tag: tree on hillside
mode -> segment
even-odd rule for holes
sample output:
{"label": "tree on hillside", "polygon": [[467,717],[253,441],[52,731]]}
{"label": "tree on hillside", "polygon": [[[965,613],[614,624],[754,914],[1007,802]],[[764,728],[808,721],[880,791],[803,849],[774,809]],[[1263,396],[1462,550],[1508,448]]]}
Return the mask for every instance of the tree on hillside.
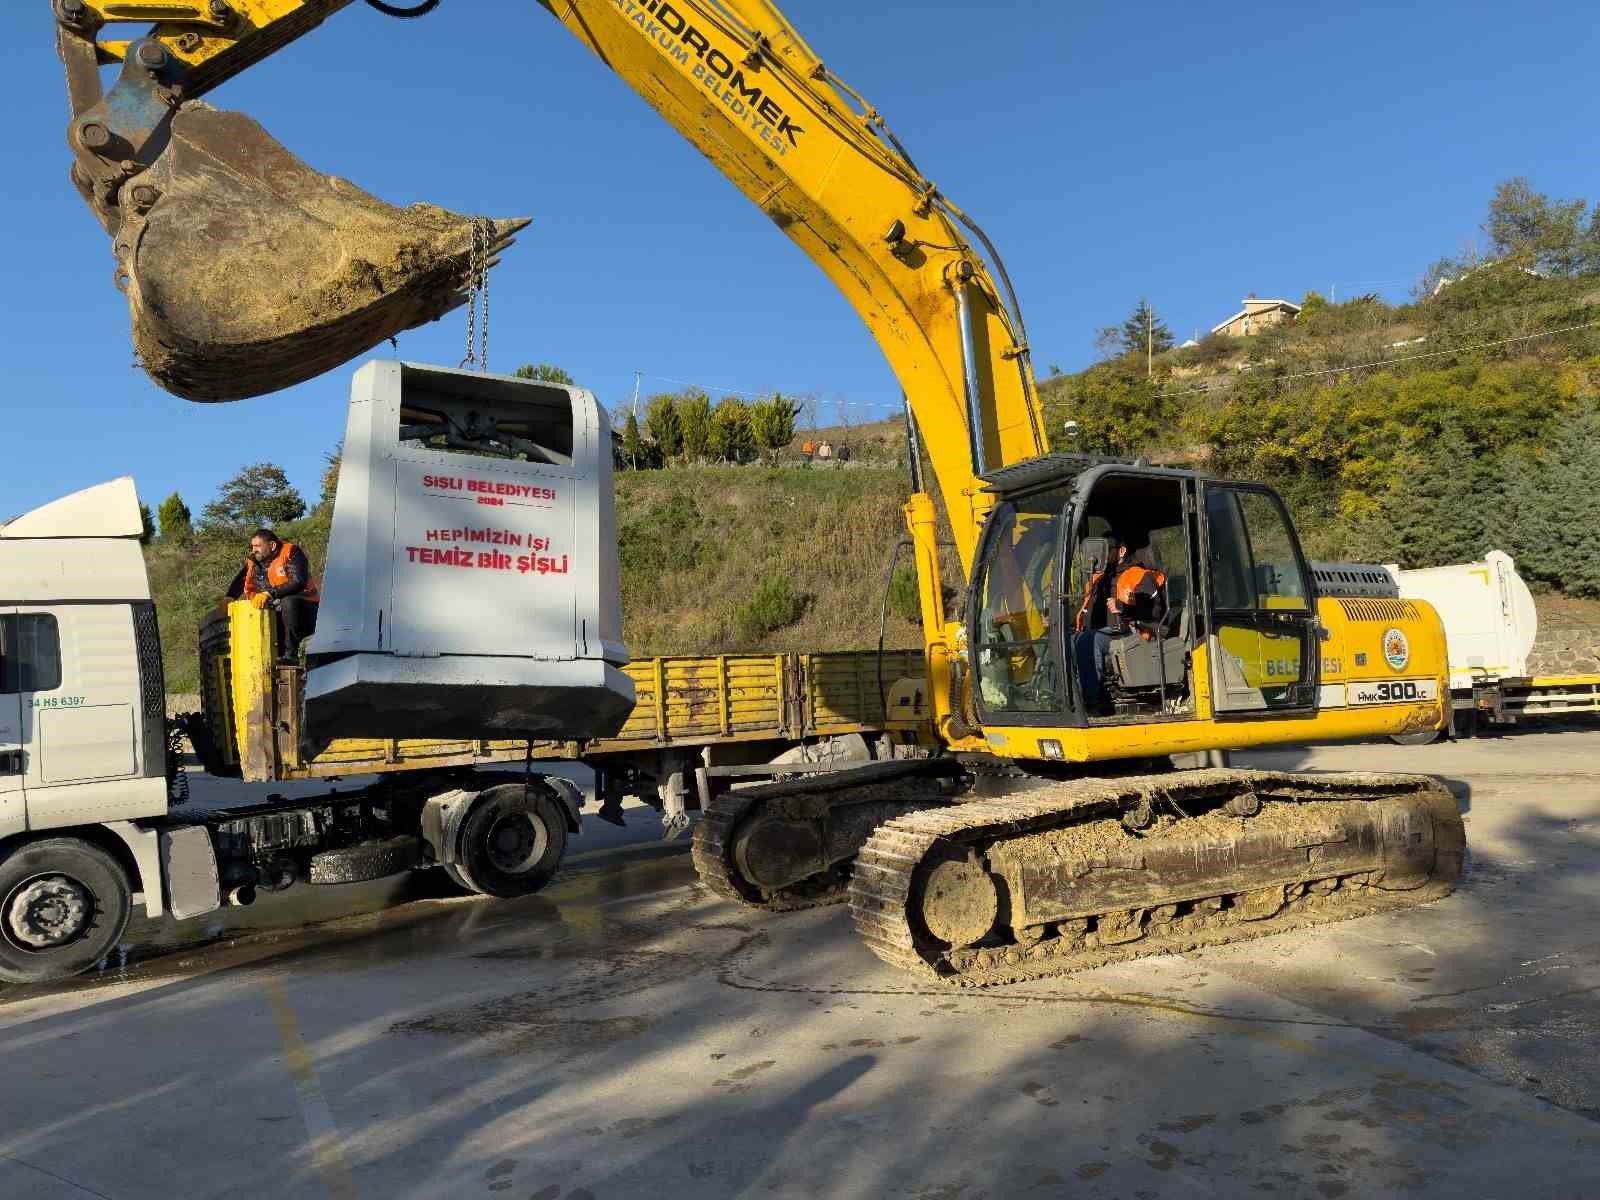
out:
{"label": "tree on hillside", "polygon": [[1083,452],[1123,456],[1148,452],[1174,436],[1173,402],[1167,399],[1157,385],[1144,377],[1142,363],[1138,375],[1130,374],[1123,363],[1098,365],[1055,386],[1047,403],[1052,428],[1061,429],[1063,420],[1077,421],[1077,434],[1072,448]]}
{"label": "tree on hillside", "polygon": [[712,411],[709,448],[710,456],[717,461],[739,463],[745,461],[754,451],[756,447],[751,421],[750,408],[740,399],[729,397],[722,400]]}
{"label": "tree on hillside", "polygon": [[1526,177],[1514,177],[1497,184],[1483,227],[1495,257],[1527,256],[1543,273],[1565,277],[1579,273],[1588,257],[1588,231],[1583,227],[1588,204],[1582,199],[1562,200],[1534,191]]}
{"label": "tree on hillside", "polygon": [[1545,445],[1519,457],[1518,469],[1511,472],[1507,490],[1512,527],[1511,548],[1521,574],[1571,595],[1600,599],[1600,413],[1590,406],[1566,415]]}
{"label": "tree on hillside", "polygon": [[1142,299],[1120,328],[1121,345],[1124,352],[1145,355],[1148,348],[1156,354],[1172,348],[1174,340],[1169,328],[1153,311],[1146,299]]}
{"label": "tree on hillside", "polygon": [[574,385],[574,379],[563,369],[552,364],[541,363],[537,364],[525,364],[516,368],[515,377],[520,378],[566,385]]}
{"label": "tree on hillside", "polygon": [[141,502],[139,506],[142,525],[142,531],[140,537],[141,545],[149,545],[155,536],[156,530],[155,518],[148,505]]}
{"label": "tree on hillside", "polygon": [[692,389],[684,393],[677,406],[683,457],[686,463],[704,459],[708,453],[712,416],[710,398],[703,392]]}
{"label": "tree on hillside", "polygon": [[647,403],[645,423],[645,428],[663,462],[669,461],[678,455],[682,448],[682,432],[676,397],[668,392],[651,397]]}
{"label": "tree on hillside", "polygon": [[1456,279],[1480,266],[1502,260],[1537,270],[1545,276],[1568,277],[1600,271],[1600,203],[1591,212],[1583,199],[1562,200],[1534,190],[1527,178],[1518,176],[1499,182],[1491,198],[1481,228],[1489,243],[1485,254],[1470,246],[1457,256],[1441,258],[1432,265],[1412,293],[1420,299],[1432,294],[1440,282]]}
{"label": "tree on hillside", "polygon": [[343,439],[341,439],[332,450],[324,454],[324,470],[321,478],[318,507],[331,511],[336,497],[340,471],[342,465]]}
{"label": "tree on hillside", "polygon": [[630,410],[625,419],[621,441],[621,454],[623,462],[629,469],[646,469],[656,465],[653,459],[652,448],[642,436],[636,415]]}
{"label": "tree on hillside", "polygon": [[1098,360],[1106,360],[1118,357],[1124,352],[1122,327],[1116,325],[1107,325],[1097,331],[1092,343]]}
{"label": "tree on hillside", "polygon": [[161,503],[157,511],[160,535],[164,541],[188,541],[193,535],[192,512],[176,490]]}
{"label": "tree on hillside", "polygon": [[1509,532],[1505,518],[1505,482],[1498,454],[1472,444],[1462,426],[1451,420],[1437,436],[1421,440],[1397,459],[1393,478],[1373,508],[1353,522],[1353,550],[1363,561],[1398,562],[1407,569],[1473,561],[1507,540]]}
{"label": "tree on hillside", "polygon": [[238,534],[259,526],[272,526],[298,519],[306,513],[306,505],[300,494],[289,482],[282,468],[269,461],[248,466],[222,486],[216,499],[205,505],[198,527],[202,532]]}
{"label": "tree on hillside", "polygon": [[775,463],[778,451],[789,444],[795,436],[797,418],[800,410],[798,405],[776,392],[770,399],[757,402],[751,406],[751,426],[756,445],[766,452],[769,462]]}

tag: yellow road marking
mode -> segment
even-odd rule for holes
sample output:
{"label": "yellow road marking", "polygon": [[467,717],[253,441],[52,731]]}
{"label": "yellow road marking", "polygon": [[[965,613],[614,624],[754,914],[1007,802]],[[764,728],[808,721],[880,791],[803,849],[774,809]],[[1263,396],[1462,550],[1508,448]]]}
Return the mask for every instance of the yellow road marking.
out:
{"label": "yellow road marking", "polygon": [[344,1155],[336,1126],[316,1075],[314,1055],[304,1040],[281,979],[273,978],[265,984],[266,995],[294,1083],[311,1148],[314,1166],[332,1200],[356,1200],[358,1192]]}

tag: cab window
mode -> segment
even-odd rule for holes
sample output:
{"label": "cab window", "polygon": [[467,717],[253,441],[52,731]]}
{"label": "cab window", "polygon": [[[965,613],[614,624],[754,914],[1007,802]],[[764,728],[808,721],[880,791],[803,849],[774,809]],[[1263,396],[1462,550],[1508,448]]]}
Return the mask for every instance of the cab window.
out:
{"label": "cab window", "polygon": [[56,618],[49,614],[8,614],[0,617],[0,694],[11,694],[52,691],[60,686],[62,673],[59,632]]}
{"label": "cab window", "polygon": [[1060,524],[1066,493],[1049,492],[1004,503],[996,510],[986,546],[979,591],[981,600],[973,636],[979,694],[984,707],[991,712],[1042,713],[1059,711],[1062,706],[1061,675],[1052,642],[1053,626],[1058,610]]}
{"label": "cab window", "polygon": [[1307,585],[1284,512],[1273,497],[1261,492],[1214,488],[1208,491],[1207,508],[1209,527],[1213,607],[1219,610],[1308,610]]}

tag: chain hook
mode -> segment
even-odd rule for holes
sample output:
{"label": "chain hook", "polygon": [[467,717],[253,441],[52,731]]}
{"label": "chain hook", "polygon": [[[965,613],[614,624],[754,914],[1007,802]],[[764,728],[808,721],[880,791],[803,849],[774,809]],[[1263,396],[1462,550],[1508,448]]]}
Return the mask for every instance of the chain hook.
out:
{"label": "chain hook", "polygon": [[477,217],[472,224],[468,263],[466,354],[458,366],[462,368],[474,366],[481,372],[488,373],[489,295],[488,277],[490,252],[493,242],[494,227],[490,221]]}

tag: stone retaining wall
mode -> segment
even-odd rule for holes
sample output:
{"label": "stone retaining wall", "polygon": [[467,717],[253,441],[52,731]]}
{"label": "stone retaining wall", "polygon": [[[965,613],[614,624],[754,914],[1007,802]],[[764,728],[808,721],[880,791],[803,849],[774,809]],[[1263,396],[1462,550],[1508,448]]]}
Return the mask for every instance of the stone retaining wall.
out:
{"label": "stone retaining wall", "polygon": [[1600,631],[1555,630],[1547,636],[1541,633],[1528,657],[1528,670],[1531,675],[1600,674]]}

